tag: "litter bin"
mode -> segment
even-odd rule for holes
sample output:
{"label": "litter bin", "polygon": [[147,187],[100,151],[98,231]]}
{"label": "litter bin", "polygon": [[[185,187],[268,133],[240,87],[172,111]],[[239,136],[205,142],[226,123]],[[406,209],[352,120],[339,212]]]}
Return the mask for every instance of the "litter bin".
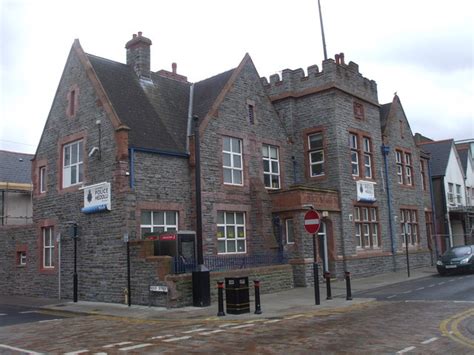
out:
{"label": "litter bin", "polygon": [[227,313],[230,314],[237,314],[250,313],[249,288],[249,284],[248,277],[235,277],[231,278],[225,278],[226,305]]}

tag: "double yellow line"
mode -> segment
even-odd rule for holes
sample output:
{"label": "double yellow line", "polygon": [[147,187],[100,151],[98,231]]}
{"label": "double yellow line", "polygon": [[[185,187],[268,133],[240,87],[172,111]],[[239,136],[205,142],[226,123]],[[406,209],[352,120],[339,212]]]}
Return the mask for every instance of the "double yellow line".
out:
{"label": "double yellow line", "polygon": [[466,346],[474,349],[474,340],[466,337],[462,334],[458,328],[459,324],[466,319],[470,317],[474,317],[474,308],[471,308],[466,311],[455,315],[441,322],[440,326],[440,330],[443,335],[449,337],[453,340]]}

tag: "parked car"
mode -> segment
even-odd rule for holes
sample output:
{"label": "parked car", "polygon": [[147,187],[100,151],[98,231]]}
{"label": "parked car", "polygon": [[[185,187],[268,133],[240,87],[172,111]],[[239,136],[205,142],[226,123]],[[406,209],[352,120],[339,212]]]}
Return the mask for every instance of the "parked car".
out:
{"label": "parked car", "polygon": [[441,256],[437,262],[437,268],[439,275],[444,275],[450,273],[468,271],[474,271],[474,245],[466,245],[462,246],[456,246],[449,249]]}

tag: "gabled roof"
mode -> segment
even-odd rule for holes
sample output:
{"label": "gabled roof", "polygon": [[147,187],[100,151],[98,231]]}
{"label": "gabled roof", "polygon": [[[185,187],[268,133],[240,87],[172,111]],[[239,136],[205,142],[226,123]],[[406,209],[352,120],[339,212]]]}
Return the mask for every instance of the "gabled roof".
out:
{"label": "gabled roof", "polygon": [[31,161],[35,155],[30,154],[20,153],[0,150],[0,182],[16,183],[27,184],[31,184]]}
{"label": "gabled roof", "polygon": [[393,103],[387,103],[389,104],[384,104],[380,106],[380,113],[381,129],[383,133],[385,130],[386,125],[388,121],[388,118],[392,104]]}
{"label": "gabled roof", "polygon": [[[154,75],[152,77],[153,83],[144,84],[150,86],[148,96],[130,66],[88,54],[87,57],[91,64],[111,103],[122,123],[129,127],[129,145],[133,147],[176,152],[185,152],[188,99],[189,95],[189,84],[180,82]],[[166,124],[171,124],[168,128]]]}
{"label": "gabled roof", "polygon": [[465,174],[467,173],[468,162],[469,156],[469,149],[461,149],[456,146],[459,157],[461,161],[462,167]]}
{"label": "gabled roof", "polygon": [[453,146],[453,140],[451,139],[449,140],[421,143],[420,146],[422,150],[430,154],[431,168],[431,173],[433,177],[439,176],[443,176],[446,174],[446,170],[449,159],[450,153]]}
{"label": "gabled roof", "polygon": [[235,68],[212,77],[196,83],[194,86],[193,105],[193,114],[197,115],[201,120],[208,114],[217,98],[224,88],[224,87],[231,77],[235,70]]}

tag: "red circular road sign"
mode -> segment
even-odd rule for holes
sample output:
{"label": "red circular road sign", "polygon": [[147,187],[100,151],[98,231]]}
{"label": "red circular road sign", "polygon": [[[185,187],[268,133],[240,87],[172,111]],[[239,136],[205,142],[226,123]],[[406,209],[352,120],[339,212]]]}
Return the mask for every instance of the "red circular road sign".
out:
{"label": "red circular road sign", "polygon": [[307,232],[311,234],[315,234],[319,231],[321,220],[320,222],[320,217],[319,213],[315,210],[310,210],[305,214],[304,221],[304,226]]}

